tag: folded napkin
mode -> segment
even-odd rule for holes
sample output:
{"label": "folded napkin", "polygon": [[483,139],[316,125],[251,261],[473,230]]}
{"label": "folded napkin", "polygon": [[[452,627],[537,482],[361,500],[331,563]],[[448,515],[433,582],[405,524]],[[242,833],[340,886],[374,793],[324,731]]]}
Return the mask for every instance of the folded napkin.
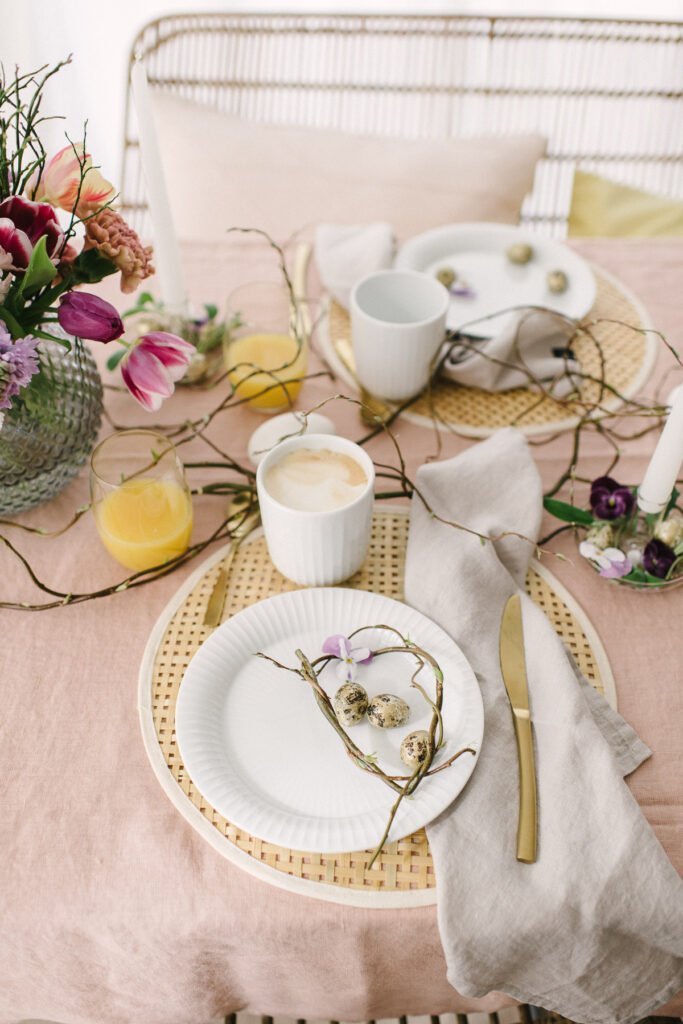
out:
{"label": "folded napkin", "polygon": [[[581,369],[567,346],[574,324],[551,311],[526,309],[508,318],[503,328],[491,338],[476,342],[476,351],[453,343],[446,344],[442,352],[442,374],[448,379],[460,384],[493,392],[531,385],[529,375],[542,382],[559,399],[574,390],[575,384],[571,375]],[[324,224],[318,226],[315,238],[315,257],[319,274],[324,287],[341,306],[348,308],[352,286],[365,275],[392,266],[395,250],[395,241],[391,226],[385,222],[367,225],[347,226]]]}
{"label": "folded napkin", "polygon": [[317,227],[315,235],[315,258],[321,281],[326,289],[341,306],[348,308],[352,286],[364,276],[374,271],[391,267],[395,253],[396,245],[391,224],[378,222],[372,224],[356,226],[345,226],[330,224],[322,224]]}
{"label": "folded napkin", "polygon": [[479,341],[469,339],[465,350],[456,341],[446,345],[443,352],[442,376],[464,386],[476,387],[493,393],[520,387],[535,387],[534,378],[539,381],[558,398],[564,397],[577,387],[572,377],[581,369],[569,347],[570,339],[574,331],[574,323],[551,311],[529,308],[513,314],[493,337]]}
{"label": "folded napkin", "polygon": [[[631,1024],[645,1017],[683,987],[683,884],[622,779],[649,754],[626,723],[603,700],[579,684],[563,646],[545,616],[522,591],[533,545],[515,535],[487,542],[433,519],[417,496],[413,500],[406,570],[406,600],[445,628],[461,646],[478,676],[485,707],[485,734],[479,763],[462,795],[427,829],[437,877],[438,922],[451,984],[464,996],[481,997],[493,989],[588,1024]],[[493,537],[510,530],[536,540],[542,507],[539,476],[522,435],[509,428],[449,461],[424,465],[417,474],[418,489],[435,512]],[[526,658],[535,741],[538,794],[538,861],[530,865],[516,861],[519,772],[511,712],[499,667],[499,633],[504,603],[512,593],[521,592]]]}

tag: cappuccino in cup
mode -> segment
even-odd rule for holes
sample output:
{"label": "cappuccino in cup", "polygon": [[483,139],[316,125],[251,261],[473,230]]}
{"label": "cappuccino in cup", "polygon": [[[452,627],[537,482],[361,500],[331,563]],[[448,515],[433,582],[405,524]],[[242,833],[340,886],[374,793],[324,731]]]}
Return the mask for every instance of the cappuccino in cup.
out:
{"label": "cappuccino in cup", "polygon": [[292,509],[313,512],[326,512],[345,507],[361,496],[367,486],[368,476],[356,460],[344,452],[333,451],[328,448],[317,449],[299,448],[288,453],[267,472],[264,482],[267,490],[275,500]]}
{"label": "cappuccino in cup", "polygon": [[347,579],[359,569],[365,557],[370,540],[374,494],[374,465],[362,447],[342,437],[325,434],[306,434],[281,441],[264,456],[257,469],[257,487],[264,534],[272,562],[283,575],[299,584],[313,586],[333,585]]}

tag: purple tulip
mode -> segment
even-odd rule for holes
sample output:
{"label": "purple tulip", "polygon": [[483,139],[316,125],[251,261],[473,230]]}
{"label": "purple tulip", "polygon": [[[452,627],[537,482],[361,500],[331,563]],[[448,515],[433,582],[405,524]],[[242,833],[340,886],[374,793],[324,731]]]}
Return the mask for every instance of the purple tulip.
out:
{"label": "purple tulip", "polygon": [[665,579],[677,557],[674,551],[666,544],[662,541],[657,539],[651,539],[645,547],[643,553],[643,568],[649,573],[654,576]]}
{"label": "purple tulip", "polygon": [[83,339],[104,342],[108,342],[118,338],[124,333],[124,325],[116,309],[109,303],[94,295],[80,292],[69,292],[61,297],[60,304],[57,315],[60,325],[69,333]]}
{"label": "purple tulip", "polygon": [[634,497],[630,488],[621,485],[612,478],[607,476],[596,479],[591,485],[590,506],[597,519],[608,520],[617,519],[630,514],[634,506]]}
{"label": "purple tulip", "polygon": [[121,365],[121,369],[123,380],[133,397],[147,410],[154,411],[159,409],[163,400],[174,392],[174,383],[183,376],[192,357],[196,350],[192,344],[177,336],[164,332],[153,332],[140,338],[125,356]]}

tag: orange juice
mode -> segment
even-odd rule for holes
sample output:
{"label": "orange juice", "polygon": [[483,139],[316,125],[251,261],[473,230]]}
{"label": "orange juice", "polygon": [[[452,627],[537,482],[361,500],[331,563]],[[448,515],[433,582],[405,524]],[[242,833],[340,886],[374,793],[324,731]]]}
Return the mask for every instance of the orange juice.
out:
{"label": "orange juice", "polygon": [[[300,347],[296,339],[289,335],[274,333],[254,333],[230,341],[226,348],[225,358],[230,380],[238,398],[247,400],[253,408],[266,412],[276,412],[288,407],[296,398],[302,385],[299,379],[306,373],[306,359],[305,344]],[[255,369],[272,372],[267,373],[255,372]],[[283,386],[275,386],[277,381],[281,381]]]}
{"label": "orange juice", "polygon": [[192,526],[192,507],[190,497],[186,490],[173,480],[142,478],[126,481],[106,496],[96,507],[97,526],[103,544],[116,560],[131,570],[140,571],[162,564],[182,554],[188,548]]}

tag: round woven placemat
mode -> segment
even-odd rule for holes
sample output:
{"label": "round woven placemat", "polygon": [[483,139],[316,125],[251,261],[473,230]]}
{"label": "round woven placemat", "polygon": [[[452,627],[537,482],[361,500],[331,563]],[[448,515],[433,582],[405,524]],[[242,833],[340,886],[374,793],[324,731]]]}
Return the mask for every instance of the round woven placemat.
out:
{"label": "round woven placemat", "polygon": [[[202,624],[206,608],[226,550],[198,569],[160,619],[148,645],[140,674],[140,715],[147,749],[160,781],[177,807],[224,855],[277,884],[302,891],[302,885],[285,884],[306,881],[306,894],[341,901],[367,905],[363,900],[342,897],[351,892],[377,896],[372,905],[388,905],[387,896],[400,894],[406,898],[390,904],[407,906],[434,902],[435,875],[425,829],[385,847],[371,872],[366,869],[372,852],[325,854],[286,849],[264,841],[234,826],[205,801],[181,763],[175,735],[175,705],[182,677],[192,657],[212,630]],[[525,587],[536,604],[541,607],[573,655],[583,674],[597,690],[614,702],[613,682],[607,659],[585,615],[544,566],[534,562]],[[401,600],[408,529],[407,510],[395,509],[375,511],[371,544],[364,567],[344,586],[373,591]],[[296,589],[296,585],[283,578],[271,563],[260,529],[244,542],[233,560],[222,621],[244,608],[273,595]]]}
{"label": "round woven placemat", "polygon": [[[597,380],[583,380],[580,390],[582,403],[558,402],[539,396],[538,392],[525,388],[494,393],[439,380],[404,413],[407,418],[424,425],[434,425],[443,430],[451,429],[467,436],[483,437],[502,427],[513,425],[529,434],[572,428],[585,410],[583,403],[594,404],[599,398],[603,359],[605,382],[626,398],[636,395],[653,368],[657,342],[653,336],[630,329],[650,326],[647,315],[635,297],[604,271],[596,271],[597,300],[586,321],[603,320],[590,328],[593,337],[599,341],[599,348],[586,332],[579,332],[572,346],[584,374]],[[330,300],[323,344],[325,353],[350,385],[355,383],[344,362],[349,363],[350,323],[348,313],[334,301]],[[602,408],[618,408],[621,400],[609,393],[602,398]],[[343,358],[337,347],[344,342]]]}

